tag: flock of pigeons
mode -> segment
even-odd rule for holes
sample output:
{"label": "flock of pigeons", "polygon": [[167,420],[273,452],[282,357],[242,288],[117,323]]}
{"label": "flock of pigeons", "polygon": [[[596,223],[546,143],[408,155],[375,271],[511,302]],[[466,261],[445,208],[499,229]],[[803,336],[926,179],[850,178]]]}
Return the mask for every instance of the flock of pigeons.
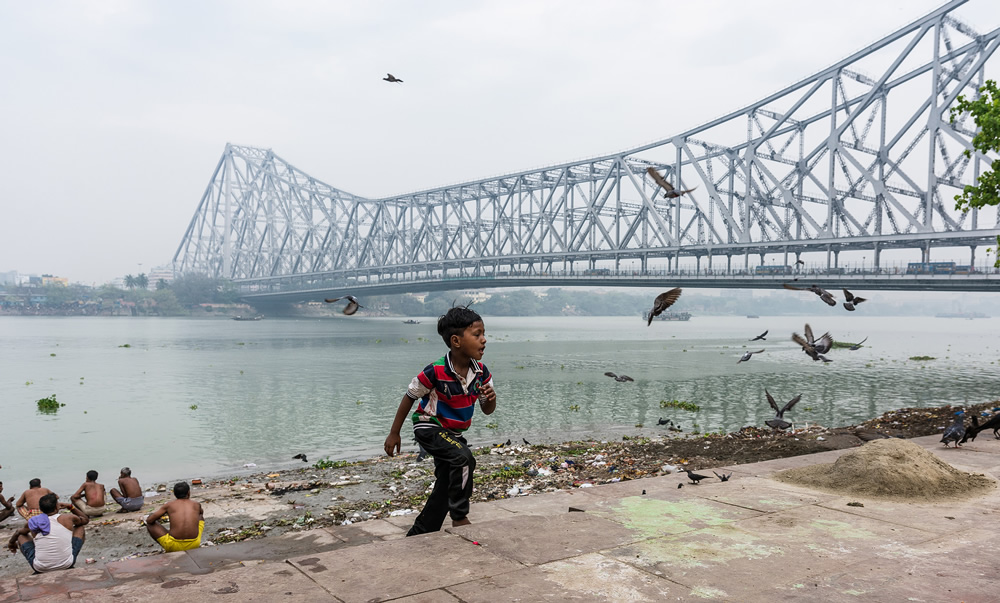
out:
{"label": "flock of pigeons", "polygon": [[953,424],[944,431],[941,441],[948,448],[950,442],[955,442],[955,446],[959,447],[968,440],[974,441],[979,432],[991,429],[996,440],[1000,438],[1000,407],[995,407],[989,412],[984,412],[982,416],[989,417],[985,423],[980,424],[978,416],[972,415],[971,420],[972,425],[965,427],[964,422],[964,411],[955,412],[956,419]]}
{"label": "flock of pigeons", "polygon": [[[825,356],[833,348],[833,339],[829,331],[817,338],[814,335],[811,326],[807,323],[804,328],[804,336],[794,332],[790,338],[802,347],[803,352],[816,361],[828,363],[833,361]],[[765,393],[770,406],[776,413],[774,418],[765,421],[766,425],[776,430],[787,429],[793,425],[783,418],[784,413],[792,409],[801,400],[801,394],[793,398],[780,408],[769,392],[765,388]],[[653,318],[659,315],[678,300],[682,292],[681,288],[675,288],[658,295],[654,300],[653,306],[648,315],[647,326],[651,325]],[[816,285],[801,287],[784,283],[785,289],[811,291],[829,306],[837,306],[836,298],[829,292]],[[867,299],[853,295],[848,289],[843,289],[845,297],[844,307],[849,311],[854,311],[858,305]],[[750,351],[746,351],[737,362],[737,364],[750,360],[754,354],[764,353],[764,349]],[[764,341],[769,331],[765,331],[749,341]],[[867,337],[860,342],[850,345],[849,350],[859,350]],[[604,373],[614,377],[615,373]],[[663,418],[659,424],[664,424]]]}

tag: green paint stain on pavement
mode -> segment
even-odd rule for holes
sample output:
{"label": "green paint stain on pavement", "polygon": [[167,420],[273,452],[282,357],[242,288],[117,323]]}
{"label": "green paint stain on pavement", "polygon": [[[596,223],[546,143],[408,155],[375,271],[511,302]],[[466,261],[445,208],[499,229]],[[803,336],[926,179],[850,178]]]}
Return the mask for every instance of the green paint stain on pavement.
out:
{"label": "green paint stain on pavement", "polygon": [[701,598],[709,599],[724,598],[728,597],[728,594],[724,591],[720,589],[708,587],[695,587],[690,594]]}
{"label": "green paint stain on pavement", "polygon": [[638,543],[627,549],[639,554],[635,557],[629,556],[629,561],[649,568],[662,563],[672,567],[688,568],[724,564],[734,560],[754,560],[784,554],[782,548],[758,543],[757,537],[729,525],[688,532],[679,538],[658,538]]}
{"label": "green paint stain on pavement", "polygon": [[644,497],[628,497],[621,500],[619,505],[614,508],[615,514],[624,521],[625,527],[646,537],[657,537],[666,534],[674,534],[691,531],[706,526],[717,526],[727,524],[739,518],[736,514],[730,515],[717,507],[698,500],[684,501],[666,501]]}

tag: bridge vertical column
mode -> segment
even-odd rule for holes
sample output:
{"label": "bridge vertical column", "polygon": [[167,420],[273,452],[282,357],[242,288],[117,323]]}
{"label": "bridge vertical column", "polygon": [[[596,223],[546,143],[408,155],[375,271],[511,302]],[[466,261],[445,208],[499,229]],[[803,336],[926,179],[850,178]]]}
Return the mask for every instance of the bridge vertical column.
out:
{"label": "bridge vertical column", "polygon": [[881,250],[880,246],[877,241],[873,246],[874,254],[873,265],[877,272],[880,267],[880,256]]}

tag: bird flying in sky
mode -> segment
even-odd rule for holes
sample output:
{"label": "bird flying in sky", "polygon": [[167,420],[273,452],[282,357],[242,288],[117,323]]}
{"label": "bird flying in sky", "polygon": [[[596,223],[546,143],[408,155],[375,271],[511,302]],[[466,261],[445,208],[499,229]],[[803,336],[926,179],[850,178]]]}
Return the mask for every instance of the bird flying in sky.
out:
{"label": "bird flying in sky", "polygon": [[343,299],[347,299],[349,303],[347,304],[343,310],[343,314],[348,315],[352,315],[356,313],[358,309],[362,307],[356,297],[352,295],[341,296],[343,297],[331,298],[323,300],[327,303],[334,303]]}
{"label": "bird flying in sky", "polygon": [[654,304],[648,316],[647,326],[651,325],[652,320],[677,301],[680,296],[682,291],[681,288],[674,288],[657,296],[654,301]]}
{"label": "bird flying in sky", "polygon": [[793,398],[780,409],[774,399],[765,388],[765,393],[769,404],[776,413],[775,417],[766,421],[765,424],[777,430],[783,430],[791,427],[791,423],[783,419],[783,414],[787,411],[794,407],[795,404],[799,402],[801,398],[801,394]]}
{"label": "bird flying in sky", "polygon": [[393,83],[403,83],[403,80],[397,78],[390,73],[387,73],[387,77],[383,78],[381,78],[385,81]]}
{"label": "bird flying in sky", "polygon": [[682,190],[677,190],[665,179],[659,173],[654,167],[648,167],[647,172],[657,184],[664,189],[664,198],[676,198],[693,191],[698,187]]}

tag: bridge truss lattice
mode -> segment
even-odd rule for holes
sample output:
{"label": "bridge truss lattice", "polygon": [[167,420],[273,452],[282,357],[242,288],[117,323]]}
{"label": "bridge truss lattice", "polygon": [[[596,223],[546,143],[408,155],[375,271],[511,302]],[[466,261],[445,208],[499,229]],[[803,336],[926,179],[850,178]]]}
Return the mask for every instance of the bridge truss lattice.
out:
{"label": "bridge truss lattice", "polygon": [[[667,139],[612,155],[380,199],[368,199],[342,191],[300,171],[267,149],[228,144],[173,260],[178,272],[201,272],[240,281],[258,281],[314,275],[327,279],[440,274],[485,275],[503,270],[531,272],[564,269],[582,261],[591,267],[638,260],[645,271],[649,262],[697,261],[761,254],[815,251],[871,250],[876,267],[882,249],[906,247],[923,249],[925,259],[931,247],[990,245],[1000,233],[1000,220],[995,209],[956,212],[952,198],[993,162],[972,148],[975,124],[967,114],[950,123],[949,111],[958,96],[975,97],[1000,42],[1000,28],[982,35],[952,14],[966,0],[956,0],[826,69],[741,110]],[[684,197],[667,198],[646,171],[652,166],[678,188],[696,188]]]}

